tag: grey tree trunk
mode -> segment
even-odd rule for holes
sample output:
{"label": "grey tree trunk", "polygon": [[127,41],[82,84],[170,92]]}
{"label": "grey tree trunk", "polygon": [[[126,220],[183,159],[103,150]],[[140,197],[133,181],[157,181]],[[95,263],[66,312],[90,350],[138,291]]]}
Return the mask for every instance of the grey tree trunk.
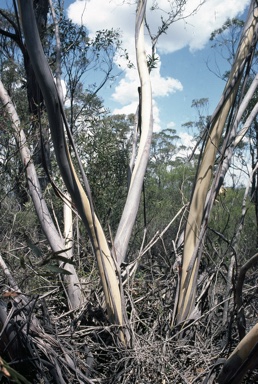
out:
{"label": "grey tree trunk", "polygon": [[[61,238],[55,226],[43,196],[37,174],[31,155],[30,151],[27,145],[25,134],[20,125],[20,121],[14,106],[10,98],[1,81],[0,82],[0,98],[9,116],[20,153],[22,163],[24,167],[28,184],[29,192],[31,196],[39,221],[53,252],[57,252],[64,251],[64,255],[66,255],[64,238]],[[71,309],[76,308],[83,302],[83,295],[79,287],[80,287],[78,277],[75,277],[74,281],[67,286],[67,293]],[[69,271],[73,273],[74,277],[78,275],[71,264],[69,266]]]}

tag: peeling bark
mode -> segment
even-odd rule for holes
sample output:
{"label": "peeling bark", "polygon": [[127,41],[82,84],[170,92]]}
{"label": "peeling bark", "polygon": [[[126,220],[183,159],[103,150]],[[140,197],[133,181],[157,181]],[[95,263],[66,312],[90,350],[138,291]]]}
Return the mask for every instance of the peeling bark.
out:
{"label": "peeling bark", "polygon": [[225,363],[218,377],[218,384],[240,384],[248,370],[252,370],[257,368],[258,364],[257,360],[258,346],[258,325],[257,323],[241,341],[232,353]]}
{"label": "peeling bark", "polygon": [[[252,1],[245,26],[243,31],[234,63],[230,73],[229,78],[223,93],[221,100],[212,116],[203,157],[199,168],[195,186],[190,206],[185,233],[185,238],[181,279],[179,291],[179,298],[177,310],[177,324],[189,318],[194,308],[197,278],[200,261],[201,252],[198,253],[199,248],[204,239],[206,229],[205,224],[203,227],[204,219],[208,221],[209,215],[205,216],[208,209],[210,213],[213,201],[208,199],[209,189],[212,178],[214,163],[225,124],[231,110],[234,106],[236,96],[239,89],[245,68],[251,57],[257,42],[257,34],[258,28],[257,24],[258,12],[256,1]],[[208,205],[205,204],[208,200]]]}
{"label": "peeling bark", "polygon": [[[121,286],[117,276],[120,276],[120,271],[116,263],[111,254],[106,237],[98,219],[94,212],[89,190],[85,191],[75,170],[66,142],[65,133],[63,128],[64,124],[68,127],[65,117],[62,104],[48,63],[43,51],[37,28],[31,0],[19,0],[19,7],[26,44],[34,70],[35,74],[43,95],[45,101],[57,162],[63,179],[69,193],[81,217],[84,224],[88,231],[97,261],[102,285],[104,291],[107,310],[110,321],[114,324],[124,326],[126,322],[126,313],[123,308],[124,306]],[[120,327],[120,338],[124,343],[123,329]]]}

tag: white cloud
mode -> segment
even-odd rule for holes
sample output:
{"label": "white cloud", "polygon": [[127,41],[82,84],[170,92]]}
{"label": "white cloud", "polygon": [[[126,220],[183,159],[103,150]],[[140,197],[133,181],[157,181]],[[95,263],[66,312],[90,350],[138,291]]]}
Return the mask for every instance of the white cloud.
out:
{"label": "white cloud", "polygon": [[172,129],[177,125],[172,121],[168,123],[166,127],[168,129]]}
{"label": "white cloud", "polygon": [[[159,52],[165,54],[174,52],[188,46],[191,51],[202,49],[209,40],[211,33],[222,25],[228,18],[232,18],[237,16],[243,12],[250,2],[249,0],[233,0],[229,1],[221,0],[207,0],[198,8],[201,0],[188,0],[185,8],[184,15],[189,17],[178,21],[170,26],[166,33],[161,36],[158,43],[158,48]],[[149,23],[153,27],[153,31],[157,30],[160,22],[160,16],[166,17],[165,16],[164,12],[154,11],[148,13]],[[161,9],[168,12],[170,3],[166,0],[159,0],[158,4]],[[193,12],[196,8],[198,12]]]}
{"label": "white cloud", "polygon": [[[114,28],[122,31],[123,44],[126,48],[129,54],[130,59],[136,68],[134,48],[134,31],[135,9],[135,3],[133,6],[128,3],[117,1],[103,2],[103,0],[85,1],[77,0],[68,8],[68,15],[75,23],[84,23],[89,30],[90,34],[94,34],[98,30],[104,28]],[[118,55],[115,59],[115,63],[121,67],[124,71],[124,76],[116,87],[112,96],[115,101],[123,106],[119,109],[115,109],[114,113],[122,112],[120,113],[134,112],[138,101],[138,94],[137,90],[139,86],[139,80],[137,70],[134,68],[129,69],[125,60]],[[162,77],[160,73],[161,66],[161,62],[158,62],[157,67],[153,70],[151,75],[152,81],[153,97],[163,97],[175,92],[184,89],[179,80],[169,77]],[[155,122],[159,125],[158,113],[156,112]],[[146,41],[147,51],[150,50],[150,44]],[[158,108],[154,105],[153,112]],[[158,129],[156,124],[156,130]]]}
{"label": "white cloud", "polygon": [[161,69],[161,61],[158,61],[157,64],[156,68],[153,69],[151,73],[151,79],[153,94],[154,97],[161,97],[168,96],[168,95],[177,91],[181,91],[183,90],[183,86],[180,81],[171,77],[162,77],[160,73]]}
{"label": "white cloud", "polygon": [[[185,8],[184,15],[190,15],[184,20],[180,20],[170,26],[166,33],[161,36],[158,45],[158,49],[163,53],[170,53],[188,46],[192,50],[202,49],[209,39],[211,32],[218,28],[229,18],[235,17],[243,12],[250,2],[250,0],[232,0],[228,1],[222,0],[206,0],[204,4],[200,6],[197,12],[191,14],[193,10],[197,8],[202,0],[188,0]],[[122,0],[113,0],[109,1],[97,0],[77,0],[68,7],[68,16],[75,22],[79,24],[84,23],[93,35],[98,29],[113,28],[119,28],[123,33],[123,39],[125,44],[130,52],[134,42],[135,1],[125,2]],[[158,4],[162,11],[157,10],[153,11],[148,10],[147,14],[149,24],[153,33],[155,33],[160,25],[160,16],[166,18],[166,13],[174,3],[167,0],[159,0]]]}
{"label": "white cloud", "polygon": [[138,95],[137,91],[139,84],[140,86],[139,81],[137,77],[136,71],[132,70],[127,72],[124,78],[120,80],[119,85],[115,88],[115,92],[113,93],[112,98],[119,103],[123,105],[127,104],[130,102],[134,102],[138,101]]}
{"label": "white cloud", "polygon": [[[166,33],[161,36],[158,45],[159,50],[163,53],[170,53],[188,46],[192,50],[202,49],[209,39],[211,32],[218,28],[229,18],[235,17],[243,12],[250,2],[250,0],[232,0],[228,1],[222,0],[206,0],[203,5],[199,7],[197,12],[191,14],[198,6],[202,0],[188,0],[185,7],[184,15],[191,15],[184,20],[180,20],[170,26]],[[122,0],[112,0],[108,1],[98,0],[77,0],[68,7],[68,16],[75,22],[79,24],[84,23],[93,35],[97,30],[109,28],[119,28],[123,33],[123,40],[129,51],[131,51],[130,47],[134,44],[135,1],[125,2]],[[153,33],[159,29],[161,16],[166,20],[166,13],[174,6],[173,1],[163,0],[157,2],[161,10],[150,11],[149,9],[153,2],[149,3],[147,15],[149,24]]]}
{"label": "white cloud", "polygon": [[[179,138],[178,146],[182,145],[182,146],[186,147],[184,149],[180,149],[177,154],[176,157],[180,157],[186,159],[184,158],[189,158],[192,154],[192,152],[196,144],[196,142],[195,138],[191,135],[185,132],[179,133],[177,132],[178,135],[180,139]],[[198,154],[199,152],[199,151],[197,148],[195,153]]]}
{"label": "white cloud", "polygon": [[[181,20],[171,25],[167,31],[160,37],[157,48],[160,54],[168,54],[188,46],[191,51],[199,50],[203,48],[209,39],[211,32],[220,27],[229,18],[235,17],[244,11],[245,7],[249,4],[249,0],[206,0],[204,4],[192,15],[185,20]],[[127,49],[131,61],[135,64],[134,41],[135,1],[111,0],[107,1],[99,0],[77,0],[68,7],[68,16],[75,22],[79,24],[84,23],[92,36],[97,30],[113,28],[122,31],[123,46]],[[121,105],[121,108],[117,108],[114,112],[128,113],[126,111],[134,112],[138,101],[138,94],[137,89],[139,85],[139,81],[136,69],[131,69],[127,68],[124,58],[117,56],[114,61],[124,70],[124,76],[116,87],[112,96],[115,101]],[[183,90],[183,86],[180,81],[171,77],[163,77],[161,74],[161,62],[159,61],[156,69],[153,70],[151,76],[152,80],[153,98],[168,97],[172,93]],[[148,10],[147,15],[149,24],[153,33],[159,29],[161,16],[165,18],[166,14],[164,12],[169,10],[169,6],[173,6],[173,1],[163,0],[157,2],[162,11],[157,10],[153,11]],[[189,15],[197,7],[201,0],[188,0],[185,9],[185,15]],[[158,109],[155,113],[155,117],[156,131],[160,123]],[[150,43],[147,38],[146,45],[146,51],[150,53]],[[154,111],[158,106],[154,103]],[[151,1],[148,7],[152,5]]]}
{"label": "white cloud", "polygon": [[196,141],[193,136],[185,132],[183,132],[178,134],[181,140],[181,144],[187,147],[189,147],[193,149],[196,144]]}
{"label": "white cloud", "polygon": [[134,27],[135,11],[135,6],[130,5],[129,2],[124,2],[121,0],[106,1],[100,0],[77,0],[68,7],[68,17],[78,24],[82,24],[86,25],[91,34],[94,34],[97,30],[115,28],[113,29],[121,28],[124,36],[129,36],[134,37],[131,33]]}
{"label": "white cloud", "polygon": [[[112,95],[113,99],[123,105],[124,105],[130,102],[138,100],[138,95],[137,90],[140,85],[138,75],[136,69],[129,69],[125,71],[125,77],[120,80],[119,84],[116,88],[114,94]],[[157,68],[154,69],[151,74],[151,78],[153,97],[161,97],[166,96],[177,91],[182,91],[183,87],[179,80],[175,79],[171,77],[162,77],[160,73],[161,62],[159,61],[157,64]]]}
{"label": "white cloud", "polygon": [[156,132],[160,131],[161,129],[160,125],[161,123],[160,117],[159,110],[158,106],[154,98],[153,103],[153,131]]}
{"label": "white cloud", "polygon": [[[138,100],[136,101],[131,103],[124,106],[120,108],[116,108],[113,112],[113,114],[131,114],[136,112],[138,105]],[[159,132],[161,129],[160,122],[161,124],[159,113],[159,109],[154,99],[153,101],[153,131],[155,132]]]}
{"label": "white cloud", "polygon": [[138,103],[137,101],[136,101],[119,108],[114,109],[113,114],[130,114],[135,113],[137,109]]}

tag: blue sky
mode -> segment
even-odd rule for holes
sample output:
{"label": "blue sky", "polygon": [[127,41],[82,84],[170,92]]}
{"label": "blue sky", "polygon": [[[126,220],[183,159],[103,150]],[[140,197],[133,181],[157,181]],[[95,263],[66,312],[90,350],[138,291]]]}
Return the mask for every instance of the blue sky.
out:
{"label": "blue sky", "polygon": [[[210,47],[209,39],[211,32],[223,25],[227,18],[240,17],[246,11],[250,0],[206,0],[196,13],[185,20],[179,21],[171,26],[165,35],[161,36],[157,47],[160,58],[158,68],[153,71],[152,76],[154,107],[155,131],[169,127],[175,128],[180,135],[186,130],[180,126],[185,122],[196,119],[196,112],[191,107],[192,99],[209,98],[209,113],[211,114],[219,100],[225,83],[214,75],[207,67],[208,60],[210,67],[214,66],[214,51]],[[134,39],[135,1],[111,0],[80,0],[72,1],[65,0],[68,7],[68,16],[75,22],[85,24],[91,35],[97,30],[108,28],[119,28],[122,33],[123,42],[129,53],[131,59],[134,63]],[[131,113],[135,112],[138,96],[137,92],[138,80],[136,71],[127,68],[125,62],[117,57],[116,62],[124,69],[123,73],[112,86],[108,85],[102,90],[101,95],[104,99],[105,105],[114,113]],[[153,31],[157,30],[161,16],[166,14],[161,11],[149,12],[147,14],[149,24]],[[190,14],[198,5],[201,0],[189,0],[186,5],[185,14]],[[157,0],[162,10],[166,10],[173,1],[163,0]],[[146,35],[146,48],[148,53],[150,45]],[[222,60],[220,64],[226,68],[226,64]],[[148,6],[152,6],[152,1],[149,1]]]}

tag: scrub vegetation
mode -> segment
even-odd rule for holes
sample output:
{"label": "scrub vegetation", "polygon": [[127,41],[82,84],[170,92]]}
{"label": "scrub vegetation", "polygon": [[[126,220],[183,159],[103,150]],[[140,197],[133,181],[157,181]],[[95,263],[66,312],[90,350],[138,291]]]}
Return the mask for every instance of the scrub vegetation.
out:
{"label": "scrub vegetation", "polygon": [[[192,149],[181,144],[176,129],[167,129],[153,134],[152,87],[150,74],[157,64],[156,46],[159,38],[171,24],[184,17],[185,0],[169,1],[170,11],[160,19],[160,28],[154,33],[146,17],[146,8],[157,11],[157,1],[138,0],[135,5],[135,49],[139,83],[139,105],[134,115],[111,115],[99,93],[104,85],[120,75],[114,63],[115,55],[123,56],[128,62],[129,69],[133,66],[116,30],[103,30],[90,37],[86,27],[73,24],[67,17],[61,0],[15,0],[7,7],[0,8],[0,260],[0,383],[179,383],[226,384],[257,383],[258,326],[257,322],[258,202],[258,175],[257,70],[258,6],[256,1],[251,1],[246,20],[229,20],[211,35],[214,49],[225,54],[230,70],[221,76],[225,81],[225,87],[217,107],[210,117],[205,113],[209,95],[192,102],[197,118],[183,126],[195,130]],[[151,54],[146,55],[145,34],[150,36],[152,47]]]}

